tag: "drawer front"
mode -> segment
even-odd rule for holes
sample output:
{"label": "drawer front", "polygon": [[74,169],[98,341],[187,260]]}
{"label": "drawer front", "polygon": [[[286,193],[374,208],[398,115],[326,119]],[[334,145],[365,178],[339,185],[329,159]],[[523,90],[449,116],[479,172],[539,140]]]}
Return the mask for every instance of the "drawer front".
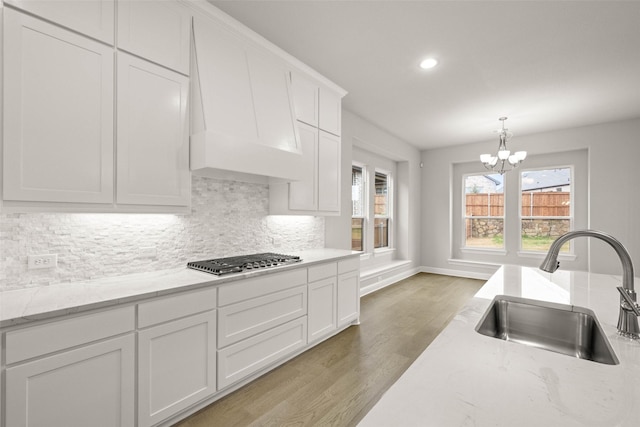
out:
{"label": "drawer front", "polygon": [[325,264],[314,266],[308,268],[308,281],[311,282],[331,277],[336,275],[338,270],[337,265],[334,261],[334,263]]}
{"label": "drawer front", "polygon": [[338,274],[341,274],[346,273],[352,271],[358,270],[360,265],[360,261],[359,256],[356,256],[351,258],[343,260],[338,262]]}
{"label": "drawer front", "polygon": [[135,310],[134,306],[128,306],[95,313],[79,317],[75,317],[47,323],[12,331],[6,333],[6,363],[9,364],[61,350],[131,331],[135,329]]}
{"label": "drawer front", "polygon": [[233,304],[242,301],[276,292],[306,284],[307,276],[307,270],[303,268],[280,273],[267,274],[254,278],[232,282],[219,287],[219,306],[223,306]]}
{"label": "drawer front", "polygon": [[184,317],[201,312],[216,309],[217,293],[216,287],[200,290],[171,295],[140,304],[138,306],[138,327],[143,328],[152,325]]}
{"label": "drawer front", "polygon": [[307,286],[294,288],[220,308],[219,312],[218,333],[218,347],[221,348],[262,332],[291,320],[307,314]]}
{"label": "drawer front", "polygon": [[304,347],[307,342],[307,317],[302,317],[226,348],[218,351],[218,388],[221,389],[253,374]]}

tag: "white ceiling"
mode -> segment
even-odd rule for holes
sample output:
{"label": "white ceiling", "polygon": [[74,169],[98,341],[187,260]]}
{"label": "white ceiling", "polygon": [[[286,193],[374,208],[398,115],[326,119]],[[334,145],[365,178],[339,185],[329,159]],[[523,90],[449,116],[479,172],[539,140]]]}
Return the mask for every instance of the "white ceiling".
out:
{"label": "white ceiling", "polygon": [[[348,91],[343,107],[421,149],[490,140],[494,138],[492,131],[500,126],[499,116],[509,116],[506,125],[515,136],[597,123],[640,117],[640,1],[632,1],[328,1],[269,1],[208,1],[321,73]],[[417,64],[428,55],[437,58],[440,64],[432,70],[421,70]]]}

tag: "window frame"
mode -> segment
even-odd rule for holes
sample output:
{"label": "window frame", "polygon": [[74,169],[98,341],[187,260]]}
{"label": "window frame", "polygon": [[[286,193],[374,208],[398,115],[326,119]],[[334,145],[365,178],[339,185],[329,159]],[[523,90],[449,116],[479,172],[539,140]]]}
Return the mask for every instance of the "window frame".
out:
{"label": "window frame", "polygon": [[[386,215],[379,215],[375,213],[375,201],[373,206],[373,222],[374,224],[372,240],[374,253],[384,252],[393,250],[393,201],[393,178],[391,172],[380,168],[375,168],[373,172],[373,184],[371,190],[375,200],[376,188],[375,179],[377,175],[384,175],[386,178],[386,188],[387,192],[386,197]],[[386,228],[387,232],[387,242],[386,246],[375,247],[375,233],[376,235],[375,223],[375,219],[387,219],[387,224]]]}
{"label": "window frame", "polygon": [[[357,252],[366,253],[367,235],[368,201],[368,181],[367,177],[368,173],[366,165],[356,162],[352,162],[352,212],[351,219],[361,219],[361,245],[362,249],[360,251],[353,249],[353,243],[351,245],[351,249]],[[361,208],[362,216],[353,216],[353,172],[354,168],[359,168],[362,176],[361,195],[362,198],[361,203]],[[353,241],[353,223],[352,221],[351,230],[351,240]]]}
{"label": "window frame", "polygon": [[[506,251],[507,231],[506,222],[506,216],[508,200],[507,195],[507,184],[504,178],[502,183],[503,207],[503,216],[482,216],[471,217],[466,215],[466,179],[471,176],[484,176],[498,174],[496,173],[484,172],[477,172],[463,173],[461,181],[461,213],[460,238],[461,236],[460,249],[462,252],[489,253],[504,254]],[[467,244],[466,231],[466,220],[469,218],[501,218],[503,222],[503,242],[502,247],[488,247],[468,246]]]}

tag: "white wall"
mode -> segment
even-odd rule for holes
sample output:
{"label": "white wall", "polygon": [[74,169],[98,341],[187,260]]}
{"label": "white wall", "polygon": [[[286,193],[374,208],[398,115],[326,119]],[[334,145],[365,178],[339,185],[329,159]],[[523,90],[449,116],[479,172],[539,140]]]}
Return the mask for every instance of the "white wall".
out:
{"label": "white wall", "polygon": [[405,269],[414,269],[420,266],[420,185],[420,153],[416,148],[379,128],[373,124],[348,111],[343,110],[342,121],[342,208],[340,217],[328,217],[325,221],[325,243],[327,247],[350,249],[351,211],[351,164],[353,157],[353,146],[397,162],[395,179],[396,229],[395,238],[396,258],[413,261]]}
{"label": "white wall", "polygon": [[[588,227],[608,232],[620,240],[628,249],[636,266],[640,264],[640,163],[640,118],[625,121],[561,130],[545,133],[524,136],[515,135],[509,144],[512,150],[525,150],[532,155],[582,149],[588,149],[589,190],[588,201]],[[458,163],[476,161],[480,153],[496,151],[497,140],[473,144],[423,151],[422,158],[424,165],[422,176],[422,265],[431,271],[448,272],[480,277],[490,273],[496,268],[479,265],[468,265],[451,262],[451,236],[452,200],[451,181],[453,164]],[[621,274],[620,262],[612,249],[603,242],[589,239],[589,265],[592,272],[608,274]],[[500,265],[501,259],[496,257],[494,261]]]}

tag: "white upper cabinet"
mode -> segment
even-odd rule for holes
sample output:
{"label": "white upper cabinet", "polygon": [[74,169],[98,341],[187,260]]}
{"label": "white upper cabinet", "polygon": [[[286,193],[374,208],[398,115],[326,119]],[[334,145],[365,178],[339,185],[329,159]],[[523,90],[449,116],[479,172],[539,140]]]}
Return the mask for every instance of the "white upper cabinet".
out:
{"label": "white upper cabinet", "polygon": [[113,202],[113,48],[8,8],[4,8],[4,121],[3,125],[4,161],[3,198],[7,200],[26,201],[107,203]]}
{"label": "white upper cabinet", "polygon": [[341,100],[343,95],[320,84],[312,80],[307,78],[299,72],[292,72],[291,77],[295,107],[296,119],[301,122],[318,127],[322,130],[333,134],[339,136],[341,135]]}
{"label": "white upper cabinet", "polygon": [[126,0],[118,2],[118,18],[117,22],[118,48],[129,52],[154,62],[188,75],[189,69],[190,36],[191,14],[185,6],[175,1],[134,1]]}
{"label": "white upper cabinet", "polygon": [[303,163],[307,174],[303,180],[289,183],[289,209],[294,210],[299,210],[314,211],[318,209],[318,144],[319,132],[317,128],[300,123],[299,128],[300,138],[302,146]]}
{"label": "white upper cabinet", "polygon": [[128,204],[163,205],[188,206],[190,198],[189,150],[188,139],[187,103],[189,81],[187,77],[124,53],[118,53],[118,100],[117,104],[118,120],[117,143],[117,202]]}
{"label": "white upper cabinet", "polygon": [[306,172],[303,178],[287,185],[280,183],[270,183],[270,214],[336,215],[340,213],[341,151],[340,125],[341,121],[341,93],[321,85],[300,72],[291,72],[291,78],[296,115],[302,148],[303,164]]}
{"label": "white upper cabinet", "polygon": [[318,173],[318,209],[321,211],[336,212],[340,212],[340,176],[341,154],[341,142],[339,137],[320,131],[318,149],[318,163],[317,167]]}
{"label": "white upper cabinet", "polygon": [[91,37],[112,45],[114,44],[114,20],[115,0],[5,0],[6,3]]}
{"label": "white upper cabinet", "polygon": [[318,127],[318,121],[319,111],[318,113],[319,104],[318,100],[319,94],[319,86],[313,82],[303,77],[298,73],[292,73],[291,77],[296,117],[297,120],[315,127]]}
{"label": "white upper cabinet", "polygon": [[333,134],[339,136],[341,135],[341,100],[342,96],[324,87],[319,87],[319,128],[325,131]]}

